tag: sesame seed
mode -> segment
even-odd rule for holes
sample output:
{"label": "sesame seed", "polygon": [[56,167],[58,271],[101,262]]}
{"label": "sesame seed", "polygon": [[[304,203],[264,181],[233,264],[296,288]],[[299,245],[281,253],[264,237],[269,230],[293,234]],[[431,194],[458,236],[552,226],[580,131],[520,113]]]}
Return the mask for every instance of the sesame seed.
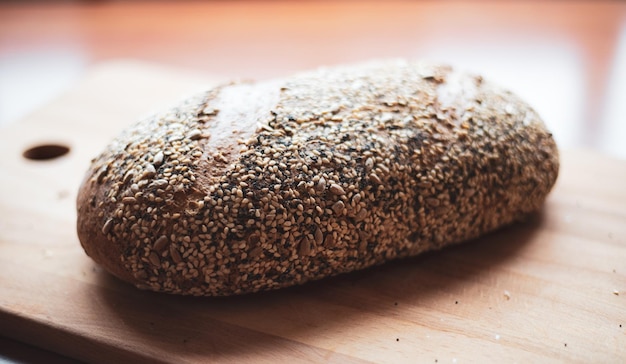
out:
{"label": "sesame seed", "polygon": [[147,179],[152,177],[156,174],[156,170],[154,166],[152,164],[148,164],[145,168],[141,178],[143,179]]}
{"label": "sesame seed", "polygon": [[309,239],[308,238],[304,238],[300,243],[298,252],[300,256],[307,256],[310,254],[311,250],[311,244]]}
{"label": "sesame seed", "polygon": [[157,267],[160,266],[160,260],[158,256],[155,252],[153,252],[149,254],[148,258],[151,264]]}
{"label": "sesame seed", "polygon": [[127,204],[134,204],[136,201],[135,197],[129,197],[131,196],[122,198],[122,203]]}
{"label": "sesame seed", "polygon": [[262,247],[258,246],[254,248],[248,253],[248,256],[251,258],[255,258],[260,256],[263,251]]}
{"label": "sesame seed", "polygon": [[133,179],[134,177],[134,172],[132,171],[128,171],[125,175],[123,179],[123,183],[127,183]]}
{"label": "sesame seed", "polygon": [[96,180],[98,184],[102,184],[103,183],[105,178],[107,174],[107,169],[102,169],[97,175]]}
{"label": "sesame seed", "polygon": [[164,155],[162,151],[160,151],[153,157],[153,161],[152,162],[154,166],[159,166],[163,163],[164,157]]}
{"label": "sesame seed", "polygon": [[113,226],[113,220],[111,219],[107,219],[104,224],[102,228],[102,233],[105,235],[109,234]]}
{"label": "sesame seed", "polygon": [[315,231],[315,245],[321,245],[324,240],[324,234],[320,228],[316,226]]}
{"label": "sesame seed", "polygon": [[171,257],[174,262],[174,263],[178,263],[182,262],[182,258],[179,253],[174,244],[171,244],[169,248],[169,252]]}
{"label": "sesame seed", "polygon": [[355,215],[355,219],[356,221],[360,221],[364,220],[367,215],[367,210],[363,208]]}
{"label": "sesame seed", "polygon": [[372,173],[369,177],[372,182],[378,185],[381,185],[383,183],[379,176],[375,173]]}
{"label": "sesame seed", "polygon": [[169,183],[168,180],[164,179],[157,179],[152,182],[152,185],[156,187],[157,188],[162,188],[166,187]]}
{"label": "sesame seed", "polygon": [[332,183],[334,184],[331,184],[329,189],[332,194],[337,195],[344,195],[345,193],[344,188],[337,184]]}
{"label": "sesame seed", "polygon": [[321,192],[325,190],[326,186],[326,181],[324,177],[321,177],[316,185],[315,189],[317,192]]}
{"label": "sesame seed", "polygon": [[190,131],[188,135],[188,138],[192,140],[197,140],[202,138],[203,137],[202,132],[198,129],[194,129]]}
{"label": "sesame seed", "polygon": [[341,201],[337,201],[334,205],[333,203],[332,209],[336,215],[340,215],[342,214],[345,207],[345,204]]}
{"label": "sesame seed", "polygon": [[328,233],[324,239],[324,243],[323,246],[327,248],[333,247],[334,243],[335,243],[335,239],[332,233]]}
{"label": "sesame seed", "polygon": [[215,108],[208,106],[202,110],[202,113],[205,115],[210,116],[214,116],[218,114],[219,111],[220,110]]}
{"label": "sesame seed", "polygon": [[153,247],[154,249],[155,250],[159,252],[163,251],[166,247],[168,243],[168,239],[167,236],[163,235],[161,235],[155,242]]}

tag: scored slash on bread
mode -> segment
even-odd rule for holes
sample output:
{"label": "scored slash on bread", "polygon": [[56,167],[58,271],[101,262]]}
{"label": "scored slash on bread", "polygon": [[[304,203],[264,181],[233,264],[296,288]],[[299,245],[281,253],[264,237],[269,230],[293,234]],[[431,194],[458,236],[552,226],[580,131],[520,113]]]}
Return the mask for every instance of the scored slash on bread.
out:
{"label": "scored slash on bread", "polygon": [[540,208],[557,177],[559,164],[555,142],[536,113],[516,96],[476,76],[458,72],[447,66],[396,60],[320,69],[288,78],[257,83],[229,83],[188,99],[175,108],[142,121],[123,132],[93,162],[78,193],[78,234],[85,252],[112,274],[141,288],[177,294],[219,296],[269,290],[344,273],[471,239],[520,219]]}

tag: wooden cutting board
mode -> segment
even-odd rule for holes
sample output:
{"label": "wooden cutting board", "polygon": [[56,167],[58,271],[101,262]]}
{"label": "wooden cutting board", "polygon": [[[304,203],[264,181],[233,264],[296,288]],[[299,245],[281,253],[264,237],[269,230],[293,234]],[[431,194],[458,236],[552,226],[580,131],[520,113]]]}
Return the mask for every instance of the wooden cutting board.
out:
{"label": "wooden cutting board", "polygon": [[[0,130],[0,334],[83,360],[95,362],[280,362],[442,362],[626,362],[626,162],[583,151],[563,151],[561,175],[542,212],[527,221],[469,243],[363,271],[280,291],[229,298],[191,298],[140,291],[113,278],[96,266],[82,251],[75,233],[75,193],[89,162],[121,128],[152,110],[166,107],[180,97],[215,82],[215,78],[133,62],[113,62],[94,68],[79,86],[21,122]],[[22,156],[26,149],[47,144],[70,147],[69,154],[48,160],[31,160]],[[38,158],[51,157],[63,148],[32,149],[26,156]]]}

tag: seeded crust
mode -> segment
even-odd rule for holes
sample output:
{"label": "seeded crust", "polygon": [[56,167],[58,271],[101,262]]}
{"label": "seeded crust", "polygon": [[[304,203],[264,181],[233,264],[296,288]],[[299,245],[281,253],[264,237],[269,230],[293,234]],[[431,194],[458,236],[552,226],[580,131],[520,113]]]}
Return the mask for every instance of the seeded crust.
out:
{"label": "seeded crust", "polygon": [[237,83],[224,85],[191,98],[172,109],[136,124],[116,138],[92,164],[78,193],[78,236],[87,254],[114,275],[143,289],[186,295],[222,296],[275,289],[360,269],[471,239],[520,219],[540,208],[557,177],[559,162],[555,142],[536,113],[513,94],[475,76],[461,73],[446,66],[396,60],[317,70],[286,79],[259,83]]}

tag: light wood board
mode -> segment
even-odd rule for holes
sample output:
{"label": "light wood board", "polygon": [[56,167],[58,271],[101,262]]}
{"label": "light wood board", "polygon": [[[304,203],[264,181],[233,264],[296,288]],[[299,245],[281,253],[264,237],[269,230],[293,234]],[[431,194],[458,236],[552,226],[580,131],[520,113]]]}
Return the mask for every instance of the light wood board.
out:
{"label": "light wood board", "polygon": [[[45,108],[0,131],[0,334],[83,360],[95,362],[262,362],[439,362],[626,362],[626,162],[583,151],[563,151],[560,178],[542,213],[525,222],[459,246],[363,271],[280,291],[220,299],[180,297],[141,291],[112,278],[83,254],[75,233],[75,194],[88,163],[120,129],[152,110],[166,107],[181,97],[217,80],[212,77],[130,61],[105,63],[93,69],[81,84]],[[21,153],[33,145],[52,142],[70,146],[70,154],[48,161],[25,160]]]}

